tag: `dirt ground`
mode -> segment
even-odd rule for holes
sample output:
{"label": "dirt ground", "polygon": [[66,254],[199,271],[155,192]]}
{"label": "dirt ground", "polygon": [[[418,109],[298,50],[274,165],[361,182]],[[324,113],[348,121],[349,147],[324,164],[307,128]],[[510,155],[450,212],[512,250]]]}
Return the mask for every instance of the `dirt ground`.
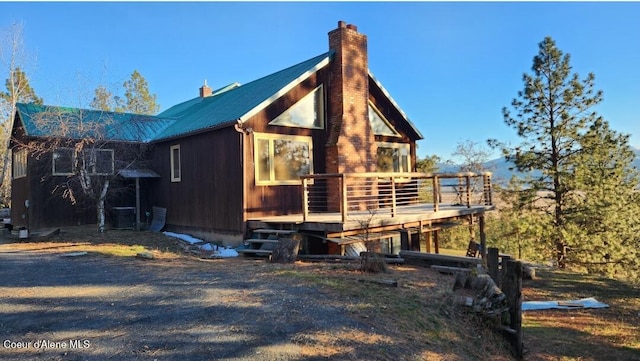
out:
{"label": "dirt ground", "polygon": [[[303,358],[303,346],[299,340],[310,341],[309,335],[370,332],[369,327],[353,319],[341,309],[317,301],[320,290],[300,282],[270,282],[264,261],[239,259],[200,261],[180,258],[174,259],[143,260],[131,257],[109,257],[91,252],[84,256],[68,257],[69,249],[47,246],[46,248],[20,247],[4,247],[0,252],[0,315],[1,342],[0,359],[13,360],[270,360],[298,360]],[[358,348],[372,345],[353,345],[351,351],[358,352]],[[333,355],[337,358],[350,359],[350,355]]]}
{"label": "dirt ground", "polygon": [[[426,334],[423,328],[415,330],[415,336],[398,329],[398,325],[368,317],[372,309],[385,310],[389,301],[380,298],[380,304],[362,303],[360,295],[337,296],[315,279],[315,270],[325,273],[327,265],[306,264],[278,265],[259,260],[242,258],[206,260],[183,254],[175,239],[158,234],[112,231],[103,236],[86,229],[70,229],[49,240],[19,242],[14,239],[0,239],[0,360],[357,360],[465,360],[474,358],[438,354],[439,342],[451,343],[444,328],[430,331],[433,338],[415,342]],[[439,285],[450,286],[419,270],[398,268],[394,277],[398,280],[404,270],[412,280],[404,282],[403,288],[389,291],[383,286],[360,288],[357,274],[348,273],[349,292],[380,292],[380,297],[425,288],[433,292]],[[137,252],[141,244],[154,252],[156,259],[147,260],[134,257],[126,252]],[[424,299],[414,297],[411,302],[424,306]],[[86,250],[87,254],[72,256]]]}

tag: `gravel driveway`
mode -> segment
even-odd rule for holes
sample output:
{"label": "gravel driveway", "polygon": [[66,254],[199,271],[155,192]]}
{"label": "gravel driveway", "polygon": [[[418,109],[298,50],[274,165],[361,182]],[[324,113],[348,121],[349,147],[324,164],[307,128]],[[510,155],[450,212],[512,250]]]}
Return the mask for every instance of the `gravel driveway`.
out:
{"label": "gravel driveway", "polygon": [[322,302],[322,291],[295,279],[270,275],[272,268],[265,268],[265,262],[239,259],[203,261],[185,259],[169,260],[147,260],[90,254],[76,257],[65,257],[64,252],[26,251],[0,251],[0,360],[303,360],[326,359],[357,359],[356,355],[376,354],[378,345],[372,344],[350,344],[338,353],[308,352],[323,346],[323,336],[332,335],[332,343],[339,343],[340,336],[361,332],[373,333],[371,328],[355,320],[339,305]]}

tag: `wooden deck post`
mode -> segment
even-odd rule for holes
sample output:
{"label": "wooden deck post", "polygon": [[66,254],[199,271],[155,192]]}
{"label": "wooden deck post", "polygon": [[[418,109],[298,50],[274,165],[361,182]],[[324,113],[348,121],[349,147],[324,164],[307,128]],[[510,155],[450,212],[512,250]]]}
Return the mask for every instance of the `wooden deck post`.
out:
{"label": "wooden deck post", "polygon": [[467,208],[470,208],[471,206],[471,187],[470,176],[468,175],[465,176],[466,188],[466,202]]}
{"label": "wooden deck post", "polygon": [[348,211],[347,192],[347,186],[345,174],[341,173],[343,174],[340,174],[341,186],[341,209],[342,223],[346,222],[347,218]]}
{"label": "wooden deck post", "polygon": [[397,215],[397,210],[396,205],[397,207],[396,198],[396,189],[395,176],[391,176],[391,193],[392,199],[391,216],[394,217]]}
{"label": "wooden deck post", "polygon": [[434,230],[433,232],[434,248],[434,252],[437,254],[439,254],[439,241],[438,230]]}
{"label": "wooden deck post", "polygon": [[399,230],[401,242],[401,250],[411,250],[410,240],[409,233],[407,229],[404,228]]}
{"label": "wooden deck post", "polygon": [[302,178],[302,183],[303,203],[302,202],[303,210],[303,222],[307,220],[308,215],[309,211],[309,207],[308,200],[309,202],[308,193],[308,178]]}
{"label": "wooden deck post", "polygon": [[425,239],[426,253],[431,253],[432,247],[431,248],[432,242],[432,231],[429,231],[425,233]]}
{"label": "wooden deck post", "polygon": [[439,207],[440,197],[440,192],[439,177],[435,174],[432,179],[433,185],[433,198],[434,212],[437,212]]}
{"label": "wooden deck post", "polygon": [[486,173],[483,173],[483,180],[484,200],[484,204],[489,206],[492,205],[492,190],[491,177],[492,173],[488,172],[484,172]]}

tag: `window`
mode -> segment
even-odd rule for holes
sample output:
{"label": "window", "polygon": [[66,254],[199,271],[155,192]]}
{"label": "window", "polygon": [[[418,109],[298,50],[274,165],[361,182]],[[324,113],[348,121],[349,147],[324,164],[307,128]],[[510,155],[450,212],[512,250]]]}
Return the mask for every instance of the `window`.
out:
{"label": "window", "polygon": [[[90,148],[82,151],[79,155],[81,164],[88,174],[93,175],[114,175],[114,151],[111,149],[100,149]],[[74,149],[70,148],[58,148],[53,151],[52,162],[52,174],[55,176],[67,176],[75,173],[74,166],[76,153]]]}
{"label": "window", "polygon": [[18,150],[13,153],[13,160],[12,164],[13,166],[13,178],[15,179],[27,176],[27,151],[24,149]]}
{"label": "window", "polygon": [[322,129],[324,126],[324,94],[322,85],[321,85],[300,100],[269,123],[271,125],[317,129]]}
{"label": "window", "polygon": [[410,148],[408,144],[380,142],[382,143],[378,143],[377,158],[377,172],[411,172],[410,161]]}
{"label": "window", "polygon": [[400,137],[400,134],[394,129],[390,123],[374,105],[369,101],[368,112],[369,120],[374,134],[377,135]]}
{"label": "window", "polygon": [[170,147],[170,152],[171,174],[171,182],[181,182],[181,173],[180,150],[180,145],[174,145]]}
{"label": "window", "polygon": [[85,170],[87,170],[89,174],[98,175],[110,175],[114,174],[114,153],[112,149],[88,149],[83,152],[83,162]]}
{"label": "window", "polygon": [[299,176],[312,173],[312,141],[311,137],[303,136],[287,136],[271,134],[260,134],[254,133],[255,137],[255,151],[256,165],[255,169],[256,184],[261,185],[284,184],[300,184]]}
{"label": "window", "polygon": [[73,166],[74,150],[70,148],[58,148],[53,151],[52,168],[52,175],[69,175],[73,174]]}

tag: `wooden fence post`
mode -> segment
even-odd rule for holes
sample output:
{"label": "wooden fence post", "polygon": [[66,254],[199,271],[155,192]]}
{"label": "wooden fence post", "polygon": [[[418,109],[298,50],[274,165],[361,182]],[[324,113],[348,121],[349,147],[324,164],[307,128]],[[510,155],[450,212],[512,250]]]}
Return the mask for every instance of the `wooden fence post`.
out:
{"label": "wooden fence post", "polygon": [[499,269],[499,252],[498,248],[490,247],[488,250],[487,264],[490,277],[494,280],[495,284],[499,287],[501,287],[501,279]]}
{"label": "wooden fence post", "polygon": [[513,348],[513,352],[515,357],[520,360],[523,356],[522,314],[521,308],[522,300],[522,273],[523,267],[521,262],[508,259],[510,260],[503,260],[503,269],[505,270],[503,274],[502,290],[506,297],[507,304],[509,308],[510,324],[510,328],[516,332],[507,334],[506,336]]}

